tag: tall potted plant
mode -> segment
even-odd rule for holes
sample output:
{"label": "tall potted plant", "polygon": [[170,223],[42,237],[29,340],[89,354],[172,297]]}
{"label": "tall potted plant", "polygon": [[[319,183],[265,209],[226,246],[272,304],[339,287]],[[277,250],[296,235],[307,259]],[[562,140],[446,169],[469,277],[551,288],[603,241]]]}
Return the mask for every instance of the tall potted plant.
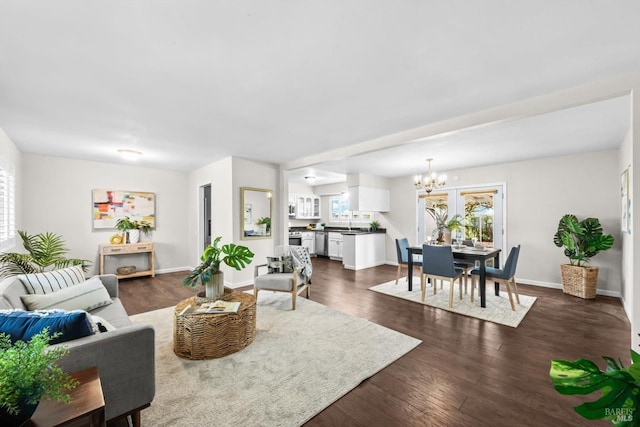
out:
{"label": "tall potted plant", "polygon": [[595,218],[589,218],[579,221],[575,215],[565,214],[559,222],[558,229],[554,236],[553,240],[556,246],[564,248],[564,254],[569,258],[570,264],[561,264],[561,270],[563,286],[563,292],[575,296],[587,299],[595,298],[597,286],[598,268],[584,265],[593,257],[602,251],[610,249],[614,243],[614,238],[610,235],[605,235],[599,220]]}
{"label": "tall potted plant", "polygon": [[218,236],[214,240],[213,244],[207,247],[201,256],[201,264],[196,267],[183,281],[183,286],[196,286],[199,282],[205,286],[205,297],[208,299],[218,299],[224,294],[224,278],[223,273],[220,269],[221,262],[239,271],[243,269],[246,265],[250,264],[254,255],[247,247],[231,243],[218,247],[222,237]]}
{"label": "tall potted plant", "polygon": [[19,230],[18,233],[22,240],[23,246],[27,253],[23,253],[9,252],[0,254],[0,278],[10,276],[43,272],[52,269],[59,269],[74,266],[81,266],[85,272],[91,261],[82,259],[68,258],[64,257],[68,251],[62,237],[54,233],[48,232],[31,235],[24,231]]}

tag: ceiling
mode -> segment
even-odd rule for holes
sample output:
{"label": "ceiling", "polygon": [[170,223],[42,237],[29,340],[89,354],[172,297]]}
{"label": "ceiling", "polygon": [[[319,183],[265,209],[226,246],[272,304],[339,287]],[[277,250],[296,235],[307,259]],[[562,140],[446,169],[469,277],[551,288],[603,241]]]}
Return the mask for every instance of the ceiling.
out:
{"label": "ceiling", "polygon": [[[144,152],[137,165],[187,172],[230,155],[281,164],[505,104],[615,76],[640,71],[640,2],[629,0],[513,2],[501,0],[465,1],[353,0],[305,1],[275,0],[225,1],[195,0],[87,2],[83,0],[37,0],[26,2],[0,0],[0,126],[23,152],[124,164],[116,150],[132,149]],[[434,136],[425,140],[315,165],[314,176],[353,173],[394,176],[418,173],[426,169],[425,157],[434,157],[434,169],[443,170],[618,147],[628,128],[629,100],[624,97],[549,114]],[[302,176],[310,174],[305,168],[295,173]]]}

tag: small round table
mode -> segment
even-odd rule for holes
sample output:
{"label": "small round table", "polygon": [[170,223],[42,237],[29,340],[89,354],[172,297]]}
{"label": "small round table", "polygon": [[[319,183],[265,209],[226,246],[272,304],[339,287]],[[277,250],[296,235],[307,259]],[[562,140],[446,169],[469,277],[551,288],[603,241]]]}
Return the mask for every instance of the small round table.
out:
{"label": "small round table", "polygon": [[225,289],[225,294],[220,299],[227,301],[242,302],[237,313],[203,314],[189,314],[179,315],[189,304],[193,306],[197,305],[199,298],[195,297],[184,300],[177,304],[174,311],[174,332],[173,349],[175,354],[182,358],[197,360],[219,358],[237,352],[252,343],[255,338],[256,314],[256,306],[254,296],[248,293],[231,291],[230,289]]}

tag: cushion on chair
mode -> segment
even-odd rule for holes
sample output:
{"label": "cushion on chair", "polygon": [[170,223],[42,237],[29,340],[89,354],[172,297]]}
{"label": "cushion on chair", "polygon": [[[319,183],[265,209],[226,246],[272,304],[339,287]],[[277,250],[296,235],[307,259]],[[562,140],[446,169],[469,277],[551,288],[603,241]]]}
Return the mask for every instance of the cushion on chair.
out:
{"label": "cushion on chair", "polygon": [[50,335],[60,332],[60,336],[50,341],[53,344],[76,339],[94,334],[91,322],[87,313],[79,310],[73,311],[56,310],[46,311],[34,311],[9,310],[5,311],[0,311],[0,332],[8,334],[13,342],[18,340],[27,341],[48,327]]}
{"label": "cushion on chair", "polygon": [[292,273],[294,268],[292,256],[284,256],[280,257],[267,257],[267,266],[269,274],[278,273]]}
{"label": "cushion on chair", "polygon": [[112,303],[110,295],[98,277],[94,277],[86,281],[55,292],[44,294],[38,294],[22,295],[21,298],[28,310],[50,309],[54,308],[70,310],[84,310],[89,311]]}
{"label": "cushion on chair", "polygon": [[293,287],[293,275],[290,273],[273,273],[271,274],[261,275],[254,278],[254,286],[259,289],[275,290],[280,291],[291,291]]}
{"label": "cushion on chair", "polygon": [[[486,267],[486,275],[487,277],[491,277],[503,279],[509,279],[508,277],[504,277],[505,273],[502,269],[498,269],[490,267]],[[477,275],[481,274],[478,268],[476,268],[470,272],[472,274]]]}
{"label": "cushion on chair", "polygon": [[42,273],[19,275],[18,277],[23,283],[30,294],[44,294],[54,292],[82,282],[85,280],[84,272],[81,266],[75,266]]}

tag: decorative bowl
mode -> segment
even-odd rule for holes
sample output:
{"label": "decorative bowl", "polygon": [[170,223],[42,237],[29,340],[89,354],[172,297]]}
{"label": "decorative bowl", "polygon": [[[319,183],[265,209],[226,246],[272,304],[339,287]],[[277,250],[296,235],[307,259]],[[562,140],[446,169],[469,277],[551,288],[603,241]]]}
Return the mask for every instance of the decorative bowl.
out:
{"label": "decorative bowl", "polygon": [[136,272],[136,266],[123,266],[117,268],[117,274],[121,275],[125,275],[132,274]]}

